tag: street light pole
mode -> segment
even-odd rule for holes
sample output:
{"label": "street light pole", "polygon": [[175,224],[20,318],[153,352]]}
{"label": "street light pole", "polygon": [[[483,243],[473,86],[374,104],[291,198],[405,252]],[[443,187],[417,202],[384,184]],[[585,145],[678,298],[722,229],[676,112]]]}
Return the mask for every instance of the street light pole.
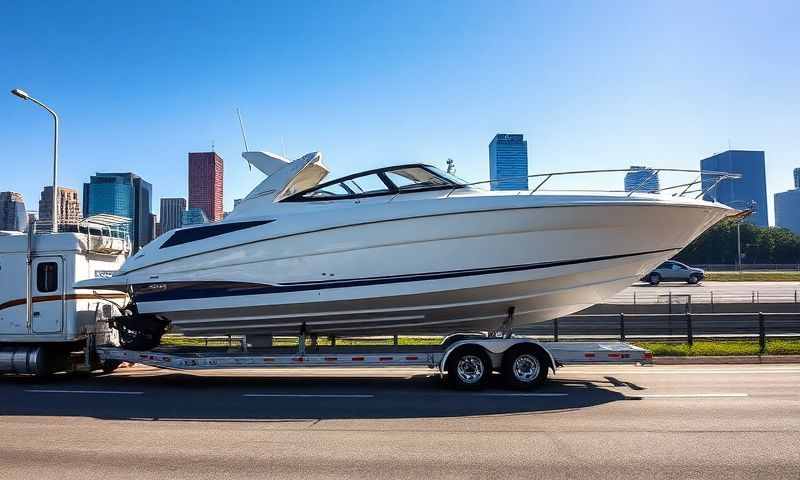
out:
{"label": "street light pole", "polygon": [[[744,217],[739,217],[736,222],[737,232],[737,271],[741,273],[741,261],[742,257],[741,248],[741,244],[740,227]],[[737,203],[747,204],[750,211],[748,215],[754,213],[756,206],[756,202],[752,200],[748,202],[741,200],[733,201],[728,205],[732,206]]]}
{"label": "street light pole", "polygon": [[737,230],[737,270],[740,274],[741,272],[741,246],[740,231],[741,219],[740,219],[736,222]]}
{"label": "street light pole", "polygon": [[58,152],[59,118],[55,111],[40,101],[32,97],[22,90],[15,89],[10,92],[16,96],[24,100],[29,100],[35,103],[47,111],[52,115],[54,123],[53,150],[53,166],[52,197],[52,211],[51,215],[52,223],[52,233],[58,233],[58,205],[57,201],[58,197],[57,184]]}

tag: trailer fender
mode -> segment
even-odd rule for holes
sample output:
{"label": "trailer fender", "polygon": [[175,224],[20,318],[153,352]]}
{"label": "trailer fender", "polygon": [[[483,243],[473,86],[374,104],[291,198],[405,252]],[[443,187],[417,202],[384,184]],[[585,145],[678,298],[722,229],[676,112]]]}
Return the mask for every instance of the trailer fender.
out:
{"label": "trailer fender", "polygon": [[505,352],[516,345],[525,344],[531,345],[538,350],[543,351],[549,360],[551,369],[554,374],[557,364],[555,359],[549,350],[534,340],[523,338],[484,338],[466,339],[455,342],[447,349],[439,363],[439,371],[444,373],[447,360],[452,352],[464,346],[478,346],[487,351],[495,364],[499,367],[502,356]]}

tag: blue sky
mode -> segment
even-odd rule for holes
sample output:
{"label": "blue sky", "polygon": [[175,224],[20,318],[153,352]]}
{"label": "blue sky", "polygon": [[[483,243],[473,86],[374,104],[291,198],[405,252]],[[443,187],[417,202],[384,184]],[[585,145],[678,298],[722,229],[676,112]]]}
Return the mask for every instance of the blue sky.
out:
{"label": "blue sky", "polygon": [[[152,183],[155,197],[187,195],[187,152],[214,149],[225,158],[225,210],[261,180],[241,159],[242,144],[235,109],[242,109],[251,149],[271,150],[293,158],[320,149],[335,175],[393,163],[426,162],[443,165],[448,157],[455,159],[460,176],[474,181],[488,178],[488,142],[496,132],[524,133],[529,141],[530,173],[569,169],[624,168],[632,164],[678,168],[699,168],[700,158],[729,148],[766,150],[769,197],[791,187],[791,169],[800,165],[800,2],[647,2],[563,1],[541,2],[344,2],[5,2],[0,23],[0,88],[20,87],[54,107],[62,117],[60,184],[78,189],[95,171],[133,171]],[[7,94],[0,95],[0,189],[23,192],[29,209],[36,209],[41,186],[50,182],[50,120],[46,113]]]}

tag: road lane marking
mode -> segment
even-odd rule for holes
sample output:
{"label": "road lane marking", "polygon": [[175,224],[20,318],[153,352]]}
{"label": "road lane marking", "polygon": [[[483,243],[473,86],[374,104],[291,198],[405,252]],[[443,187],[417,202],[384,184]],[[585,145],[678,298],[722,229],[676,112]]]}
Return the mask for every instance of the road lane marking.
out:
{"label": "road lane marking", "polygon": [[559,397],[568,396],[568,393],[476,393],[472,396],[480,396],[503,397]]}
{"label": "road lane marking", "polygon": [[145,392],[139,391],[112,391],[90,390],[59,390],[37,389],[33,389],[31,390],[25,390],[25,392],[32,393],[39,393],[62,394],[91,394],[114,395],[141,395]]}
{"label": "road lane marking", "polygon": [[266,397],[289,398],[374,398],[375,394],[243,394],[242,397]]}
{"label": "road lane marking", "polygon": [[645,394],[628,396],[628,398],[640,398],[644,399],[649,398],[736,398],[749,397],[749,394],[745,393],[698,393],[696,394]]}

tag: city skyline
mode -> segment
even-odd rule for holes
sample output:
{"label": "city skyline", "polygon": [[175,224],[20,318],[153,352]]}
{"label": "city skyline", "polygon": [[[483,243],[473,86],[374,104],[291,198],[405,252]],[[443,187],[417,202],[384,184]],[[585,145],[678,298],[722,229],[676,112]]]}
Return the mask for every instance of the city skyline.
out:
{"label": "city skyline", "polygon": [[[81,209],[85,217],[95,213],[108,213],[139,218],[126,211],[134,204],[137,209],[152,201],[152,186],[133,173],[98,173],[92,176],[89,183],[84,183],[84,195],[79,202],[76,190],[59,186],[60,191],[68,192],[77,212],[60,213],[66,219],[66,224],[80,218]],[[725,171],[744,174],[744,179],[736,181],[728,181],[705,195],[706,200],[716,199],[738,208],[744,208],[748,205],[766,204],[766,160],[764,151],[729,150],[700,160],[700,170]],[[165,232],[183,225],[185,218],[192,219],[187,225],[221,220],[231,211],[225,211],[216,219],[209,218],[202,207],[190,207],[184,197],[161,197],[159,201],[159,214],[152,213],[152,206],[147,207],[148,215],[141,220],[142,224],[139,229],[150,227],[149,237],[140,239],[139,243],[143,245]],[[144,183],[147,195],[146,199],[129,201],[113,208],[108,206],[99,209],[92,206],[92,199],[87,195],[90,185],[99,177],[117,177],[128,176]],[[191,166],[192,158],[203,167],[196,172],[194,182],[202,187],[196,194],[196,198],[216,204],[216,208],[220,209],[221,188],[215,191],[214,186],[223,186],[222,159],[214,152],[188,153]],[[796,196],[800,182],[800,166],[793,169],[794,188],[774,194],[774,210],[769,212],[757,208],[747,221],[767,227],[765,216],[776,218],[774,225],[788,228],[796,233],[800,232],[795,220],[785,220],[790,217],[786,212],[800,197]],[[651,176],[653,170],[643,166],[631,166],[624,177],[624,190],[628,191],[645,182],[640,191],[657,191],[659,187],[659,175]],[[489,165],[492,172],[492,163],[496,161],[494,146],[499,139],[518,144],[514,154],[523,153],[527,162],[526,142],[521,134],[505,134],[497,133],[490,143]],[[40,196],[47,211],[39,211],[40,216],[49,219],[49,186],[44,186]],[[783,223],[778,221],[778,200],[782,195],[783,194]],[[123,200],[107,198],[111,193],[105,192],[104,203],[118,203]],[[193,181],[190,166],[187,182],[190,188]],[[524,189],[528,187],[516,184],[505,189]],[[746,189],[749,200],[742,197],[742,188]],[[234,199],[234,209],[242,199]],[[162,231],[162,223],[168,227]],[[161,212],[167,212],[166,219]],[[750,192],[754,187],[757,192]]]}
{"label": "city skyline", "polygon": [[[504,9],[488,9],[476,4],[405,2],[389,18],[376,6],[313,3],[317,15],[309,19],[306,8],[247,1],[230,8],[208,2],[195,9],[183,1],[162,5],[158,17],[146,6],[20,3],[11,11],[14,18],[0,34],[7,46],[0,81],[6,91],[0,98],[0,143],[4,160],[21,166],[7,172],[0,188],[21,192],[35,210],[40,187],[49,182],[52,124],[48,114],[6,92],[21,87],[55,108],[61,119],[59,184],[76,188],[96,171],[132,171],[154,182],[154,198],[187,196],[185,152],[215,150],[226,160],[225,211],[264,178],[240,157],[243,145],[235,110],[240,107],[250,149],[272,151],[293,159],[313,150],[321,151],[334,176],[394,163],[425,162],[444,168],[447,157],[455,159],[460,177],[473,181],[489,179],[485,144],[497,132],[525,132],[533,159],[530,173],[635,166],[697,169],[697,160],[728,149],[765,149],[768,155],[768,195],[790,188],[800,142],[796,132],[799,76],[797,30],[800,14],[797,3],[778,0],[765,9],[750,2],[687,4],[588,4],[581,7],[513,1]],[[458,29],[446,35],[439,19],[446,16]],[[58,30],[41,32],[41,24],[59,25]],[[258,25],[242,32],[241,24]]]}

